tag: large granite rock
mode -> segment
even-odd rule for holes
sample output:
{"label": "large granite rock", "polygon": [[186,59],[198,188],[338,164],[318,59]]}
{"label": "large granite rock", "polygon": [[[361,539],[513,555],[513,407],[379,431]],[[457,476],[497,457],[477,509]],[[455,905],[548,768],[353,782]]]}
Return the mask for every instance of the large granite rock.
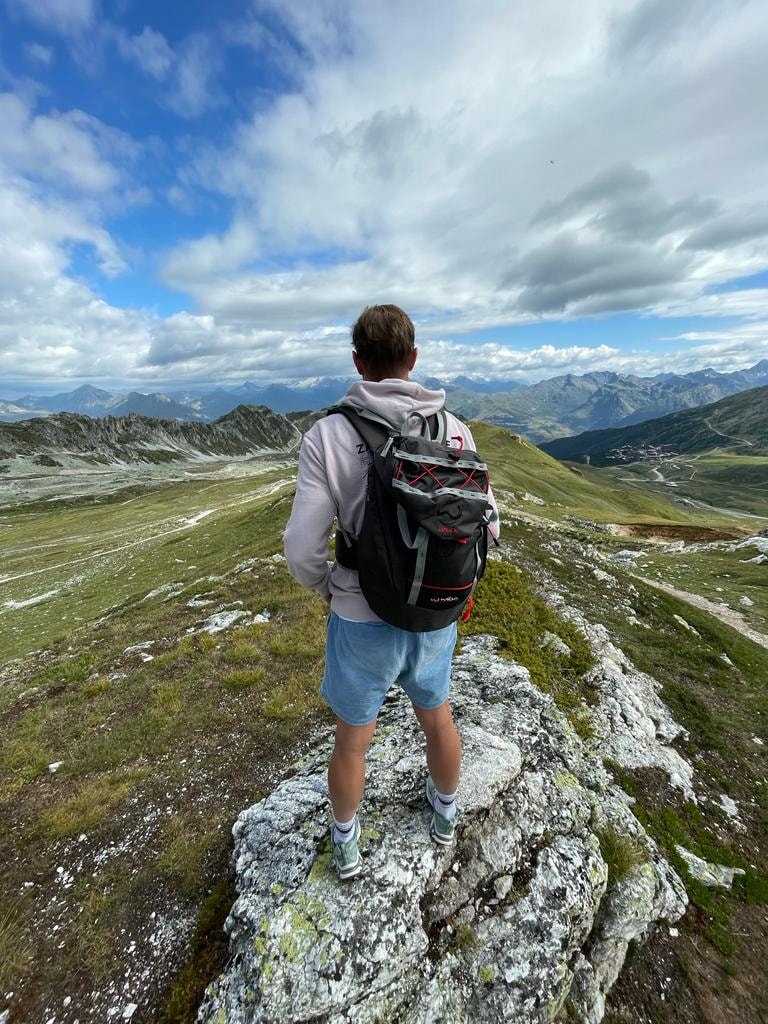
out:
{"label": "large granite rock", "polygon": [[[464,748],[464,768],[460,792],[462,816],[454,849],[440,849],[428,838],[423,741],[407,700],[396,696],[386,703],[370,754],[366,795],[361,811],[364,871],[356,880],[340,885],[329,867],[329,809],[325,773],[329,749],[327,741],[267,798],[242,813],[234,828],[238,896],[226,924],[232,955],[226,970],[208,989],[197,1019],[208,1024],[303,1021],[352,1024],[513,1021],[524,1024],[553,1021],[568,999],[585,1022],[601,1021],[606,993],[618,975],[630,940],[643,938],[658,919],[677,920],[687,905],[683,885],[646,835],[598,757],[589,751],[551,700],[531,684],[527,669],[496,656],[493,637],[466,640],[454,663],[452,698]],[[610,880],[597,837],[607,829],[632,838],[644,856],[623,878]]]}

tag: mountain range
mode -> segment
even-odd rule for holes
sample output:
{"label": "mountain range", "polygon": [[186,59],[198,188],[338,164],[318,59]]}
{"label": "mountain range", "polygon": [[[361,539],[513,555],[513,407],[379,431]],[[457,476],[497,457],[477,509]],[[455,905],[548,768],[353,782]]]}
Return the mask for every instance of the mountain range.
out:
{"label": "mountain range", "polygon": [[288,451],[298,448],[302,433],[284,417],[265,407],[241,405],[210,424],[173,420],[160,420],[140,415],[92,417],[78,413],[62,413],[15,423],[0,424],[0,460],[31,459],[41,465],[60,465],[56,460],[64,457],[99,464],[148,462],[154,463],[242,456]]}
{"label": "mountain range", "polygon": [[[445,387],[449,408],[464,418],[480,419],[511,429],[539,443],[589,430],[627,426],[687,408],[696,407],[768,383],[768,358],[748,369],[724,373],[708,368],[684,374],[663,373],[649,378],[606,371],[557,376],[528,386],[517,380],[497,380],[460,376],[445,380],[429,377],[421,380],[426,387]],[[121,395],[87,385],[72,391],[48,396],[26,395],[13,400],[0,400],[0,420],[14,421],[69,411],[95,417],[135,413],[156,418],[211,422],[241,404],[265,406],[277,412],[317,411],[336,403],[356,377],[317,377],[263,385],[250,382],[206,391],[175,391],[168,394],[131,392]]]}
{"label": "mountain range", "polygon": [[588,461],[597,466],[662,459],[677,454],[697,454],[724,447],[734,454],[760,456],[768,456],[768,386],[762,386],[730,396],[713,403],[678,412],[630,426],[585,432],[573,437],[561,438],[541,444],[540,449],[561,460]]}

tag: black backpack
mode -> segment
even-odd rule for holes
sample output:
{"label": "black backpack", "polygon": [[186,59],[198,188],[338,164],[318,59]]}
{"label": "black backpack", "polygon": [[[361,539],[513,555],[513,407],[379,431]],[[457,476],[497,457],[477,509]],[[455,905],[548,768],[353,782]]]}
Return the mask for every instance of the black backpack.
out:
{"label": "black backpack", "polygon": [[[371,609],[384,621],[411,632],[429,631],[445,627],[461,616],[485,568],[489,526],[493,510],[488,498],[489,483],[487,467],[475,452],[446,444],[446,416],[442,411],[428,420],[417,412],[406,418],[400,432],[368,411],[358,411],[349,406],[335,406],[327,414],[342,414],[354,427],[373,455],[368,474],[363,524],[359,536],[353,539],[341,530],[336,533],[336,560],[341,566],[358,571],[361,590]],[[409,420],[416,415],[423,421],[422,436],[409,436]]]}

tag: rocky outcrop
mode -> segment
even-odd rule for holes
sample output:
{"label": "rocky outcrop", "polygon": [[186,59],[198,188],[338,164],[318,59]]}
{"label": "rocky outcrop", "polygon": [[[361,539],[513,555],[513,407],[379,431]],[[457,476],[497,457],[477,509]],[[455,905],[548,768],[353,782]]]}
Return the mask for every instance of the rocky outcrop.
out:
{"label": "rocky outcrop", "polygon": [[[452,698],[464,748],[464,769],[460,793],[462,816],[455,848],[445,851],[429,841],[423,789],[425,772],[422,739],[407,701],[398,695],[387,701],[369,757],[368,785],[362,810],[364,874],[341,885],[330,871],[326,780],[327,741],[269,796],[241,814],[234,828],[238,896],[226,924],[232,953],[226,972],[208,988],[198,1019],[206,1024],[291,1021],[422,1024],[441,1021],[541,1023],[554,1020],[567,1001],[588,1024],[602,1019],[605,995],[619,973],[630,939],[642,939],[659,919],[677,920],[686,906],[684,887],[632,813],[626,795],[614,785],[599,756],[589,751],[551,699],[533,686],[526,668],[497,656],[493,637],[469,638],[454,663]],[[600,851],[607,835],[633,849],[634,857],[620,871]]]}
{"label": "rocky outcrop", "polygon": [[[613,644],[604,625],[590,623],[582,613],[567,605],[561,595],[544,593],[547,602],[582,631],[588,639],[596,663],[587,678],[600,699],[590,718],[595,735],[592,745],[603,758],[612,760],[625,769],[656,768],[666,772],[672,786],[682,791],[688,800],[696,802],[693,784],[693,766],[670,745],[674,739],[687,734],[674,719],[660,697],[661,684],[654,678],[638,670],[619,648]],[[637,589],[630,583],[626,591],[637,595]]]}

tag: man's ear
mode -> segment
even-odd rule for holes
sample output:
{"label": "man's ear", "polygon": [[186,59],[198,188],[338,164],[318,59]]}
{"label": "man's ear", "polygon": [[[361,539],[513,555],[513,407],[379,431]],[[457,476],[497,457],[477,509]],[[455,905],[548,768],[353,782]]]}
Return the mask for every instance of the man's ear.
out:
{"label": "man's ear", "polygon": [[358,353],[353,350],[352,355],[354,365],[357,371],[361,376],[365,376],[365,368],[363,363]]}
{"label": "man's ear", "polygon": [[413,369],[417,359],[418,353],[418,349],[414,348],[408,359],[407,367],[409,372]]}

